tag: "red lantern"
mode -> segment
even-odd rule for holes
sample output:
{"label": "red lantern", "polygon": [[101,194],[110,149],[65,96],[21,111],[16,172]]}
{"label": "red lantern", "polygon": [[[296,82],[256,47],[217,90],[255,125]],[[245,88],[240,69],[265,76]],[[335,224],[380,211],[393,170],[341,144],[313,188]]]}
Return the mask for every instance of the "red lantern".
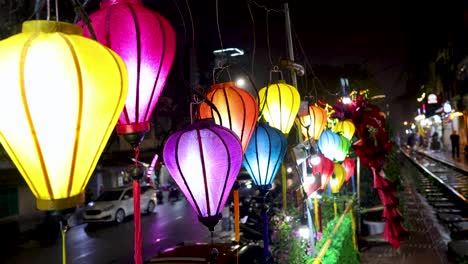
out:
{"label": "red lantern", "polygon": [[320,163],[317,165],[311,165],[313,170],[313,174],[315,174],[320,173],[321,177],[321,182],[320,187],[319,189],[323,191],[326,187],[334,170],[334,165],[333,161],[327,158],[322,154],[318,154],[320,158]]}
{"label": "red lantern", "polygon": [[345,182],[348,182],[350,178],[354,175],[355,165],[355,161],[351,158],[347,158],[342,162],[342,166],[345,168],[346,172],[346,175]]}

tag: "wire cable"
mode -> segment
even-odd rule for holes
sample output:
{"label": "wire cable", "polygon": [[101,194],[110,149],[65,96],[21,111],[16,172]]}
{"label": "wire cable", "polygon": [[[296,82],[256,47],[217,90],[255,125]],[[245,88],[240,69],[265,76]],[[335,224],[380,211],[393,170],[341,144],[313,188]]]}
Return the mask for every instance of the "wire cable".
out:
{"label": "wire cable", "polygon": [[192,35],[192,47],[196,46],[195,45],[195,32],[193,19],[191,9],[189,4],[188,1],[189,0],[185,0],[186,4],[188,10],[191,23]]}
{"label": "wire cable", "polygon": [[266,34],[267,46],[268,54],[270,65],[274,65],[273,64],[271,53],[271,50],[269,38],[269,10],[267,10],[266,13]]}
{"label": "wire cable", "polygon": [[252,1],[247,0],[247,5],[251,20],[252,20],[252,26],[253,44],[253,48],[251,60],[251,73],[253,76],[254,72],[255,59],[256,47],[256,33],[255,22],[251,7],[250,6],[250,2]]}
{"label": "wire cable", "polygon": [[219,19],[219,7],[218,0],[215,0],[216,10],[216,19],[218,34],[219,39],[220,43],[221,49],[224,49],[222,39],[220,28]]}
{"label": "wire cable", "polygon": [[268,11],[277,12],[284,12],[284,10],[280,9],[275,9],[267,8],[266,6],[258,4],[256,1],[252,0],[249,2],[251,2],[257,6],[258,7],[263,9],[268,12]]}

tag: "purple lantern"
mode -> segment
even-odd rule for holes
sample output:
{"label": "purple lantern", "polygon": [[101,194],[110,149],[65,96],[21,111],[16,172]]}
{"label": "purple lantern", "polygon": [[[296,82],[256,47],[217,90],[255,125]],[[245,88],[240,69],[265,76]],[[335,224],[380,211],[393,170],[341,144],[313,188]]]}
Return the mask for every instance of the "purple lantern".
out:
{"label": "purple lantern", "polygon": [[184,129],[173,134],[168,138],[163,151],[164,160],[169,171],[175,181],[190,203],[199,216],[199,221],[213,231],[215,226],[221,217],[221,212],[225,204],[233,185],[240,170],[243,158],[243,150],[238,136],[231,130],[208,121],[200,121],[191,125]]}

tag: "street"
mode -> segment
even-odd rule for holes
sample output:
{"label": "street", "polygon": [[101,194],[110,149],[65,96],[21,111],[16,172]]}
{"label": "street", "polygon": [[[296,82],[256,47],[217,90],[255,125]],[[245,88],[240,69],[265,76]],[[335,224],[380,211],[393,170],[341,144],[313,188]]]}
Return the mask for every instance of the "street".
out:
{"label": "street", "polygon": [[[87,224],[81,224],[70,229],[67,233],[66,243],[67,257],[67,263],[82,264],[98,263],[102,264],[111,263],[133,263],[133,239],[134,233],[133,216],[129,216],[124,223],[119,225],[113,224],[100,225],[90,230],[86,228]],[[184,197],[178,201],[170,203],[164,198],[164,204],[159,204],[152,215],[142,215],[141,221],[143,242],[143,260],[148,259],[159,251],[171,247],[182,242],[210,242],[210,234],[207,228],[200,224],[195,213]],[[41,246],[38,241],[30,241],[22,245],[14,252],[8,252],[2,256],[4,263],[61,263],[61,240],[57,239],[51,246]],[[218,223],[217,228],[222,225]]]}

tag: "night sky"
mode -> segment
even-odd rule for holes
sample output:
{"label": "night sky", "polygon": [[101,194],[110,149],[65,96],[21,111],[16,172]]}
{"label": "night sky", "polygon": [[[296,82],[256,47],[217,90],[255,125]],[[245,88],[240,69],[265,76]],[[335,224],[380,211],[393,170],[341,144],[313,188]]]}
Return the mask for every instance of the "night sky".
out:
{"label": "night sky", "polygon": [[[358,64],[366,68],[382,88],[380,92],[387,95],[383,105],[389,104],[394,115],[400,115],[402,99],[407,98],[408,90],[420,89],[415,86],[408,86],[407,81],[412,72],[419,69],[426,62],[427,56],[432,50],[447,45],[447,38],[453,38],[463,33],[464,28],[463,19],[465,3],[409,3],[405,1],[317,1],[293,0],[288,2],[293,27],[296,61],[306,66],[306,71],[311,72],[316,65],[329,65]],[[180,100],[180,104],[186,104],[190,101],[189,90],[181,80],[188,79],[188,53],[190,47],[195,46],[201,84],[206,86],[211,83],[214,61],[213,50],[221,48],[234,47],[242,49],[247,53],[239,60],[239,65],[250,72],[253,68],[253,79],[258,89],[264,86],[269,79],[270,57],[273,64],[277,64],[278,60],[287,55],[283,0],[229,1],[218,0],[219,33],[216,22],[216,0],[171,0],[159,1],[145,0],[145,4],[161,13],[170,21],[177,33],[178,41],[177,57],[172,70],[171,75],[163,94]],[[192,43],[192,27],[187,2],[193,17],[194,40]],[[325,87],[335,93],[340,87]],[[227,81],[228,76],[222,76],[219,81]],[[299,77],[299,85],[305,84]],[[271,44],[268,50],[267,37]],[[268,29],[266,16],[268,10]],[[219,37],[221,33],[222,45]]]}

